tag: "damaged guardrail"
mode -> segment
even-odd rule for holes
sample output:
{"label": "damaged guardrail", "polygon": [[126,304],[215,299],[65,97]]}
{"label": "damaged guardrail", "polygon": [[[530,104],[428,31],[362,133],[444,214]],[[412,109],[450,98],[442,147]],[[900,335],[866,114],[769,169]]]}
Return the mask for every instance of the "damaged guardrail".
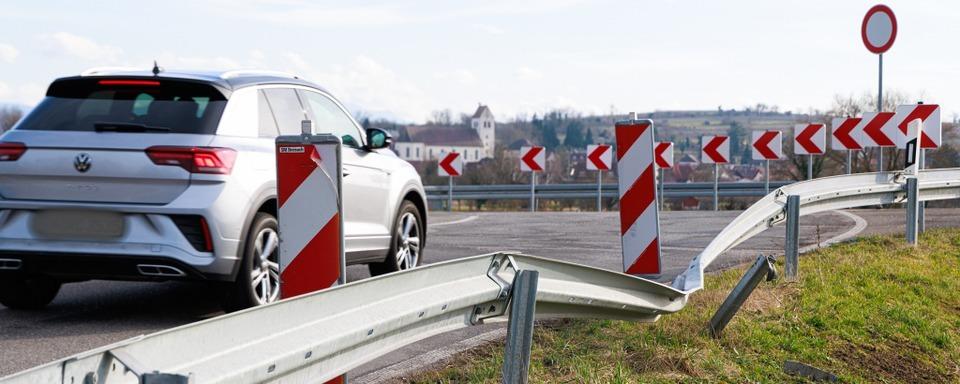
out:
{"label": "damaged guardrail", "polygon": [[243,383],[266,382],[324,382],[393,350],[427,337],[480,323],[489,319],[504,317],[510,295],[510,283],[519,269],[539,272],[539,285],[536,292],[536,318],[604,318],[651,322],[661,315],[678,311],[684,307],[687,297],[680,291],[665,285],[607,270],[520,254],[500,253],[454,260],[369,279],[124,341],[67,358],[0,379],[0,383],[43,383],[164,382]]}
{"label": "damaged guardrail", "polygon": [[[799,195],[799,215],[803,216],[825,211],[875,205],[907,202],[906,186],[908,177],[904,172],[882,172],[835,176],[794,183],[784,186],[769,194],[743,212],[722,230],[690,264],[687,270],[676,278],[672,285],[676,288],[688,293],[703,289],[703,271],[721,254],[753,236],[786,220],[786,208],[788,195]],[[920,201],[929,201],[960,198],[960,168],[921,170],[917,176]]]}

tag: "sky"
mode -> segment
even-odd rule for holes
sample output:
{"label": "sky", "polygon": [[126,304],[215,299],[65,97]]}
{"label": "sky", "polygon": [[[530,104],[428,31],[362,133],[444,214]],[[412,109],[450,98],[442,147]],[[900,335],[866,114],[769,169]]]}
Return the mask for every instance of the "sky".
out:
{"label": "sky", "polygon": [[[236,0],[186,1],[0,1],[0,102],[35,105],[53,79],[101,66],[150,67],[155,59],[166,69],[269,69],[294,73],[322,85],[343,101],[355,114],[421,123],[436,109],[471,114],[479,102],[488,105],[501,122],[559,107],[598,115],[612,112],[738,108],[763,103],[794,112],[829,108],[835,96],[876,92],[878,57],[865,49],[860,36],[861,19],[875,1],[845,0],[767,1],[609,1],[605,0],[363,1]],[[893,47],[883,56],[885,92],[898,91],[942,106],[942,119],[951,120],[960,110],[960,50],[953,41],[960,36],[960,1],[886,1],[896,14],[899,30]]]}

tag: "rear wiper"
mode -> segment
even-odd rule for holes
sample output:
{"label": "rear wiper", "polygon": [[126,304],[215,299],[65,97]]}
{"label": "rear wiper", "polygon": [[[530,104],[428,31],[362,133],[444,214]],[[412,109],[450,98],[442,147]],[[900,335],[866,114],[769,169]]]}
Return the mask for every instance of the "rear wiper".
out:
{"label": "rear wiper", "polygon": [[97,122],[93,124],[96,132],[154,132],[165,133],[170,132],[170,128],[149,126],[141,124],[129,123],[98,122]]}

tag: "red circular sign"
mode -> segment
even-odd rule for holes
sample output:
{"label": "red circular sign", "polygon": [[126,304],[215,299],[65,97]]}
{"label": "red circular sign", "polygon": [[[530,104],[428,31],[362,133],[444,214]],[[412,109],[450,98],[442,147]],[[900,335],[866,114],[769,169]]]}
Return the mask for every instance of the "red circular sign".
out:
{"label": "red circular sign", "polygon": [[891,9],[885,5],[880,4],[870,8],[864,17],[861,28],[861,36],[864,44],[870,52],[877,54],[881,54],[887,51],[893,45],[897,32],[897,24],[895,16]]}

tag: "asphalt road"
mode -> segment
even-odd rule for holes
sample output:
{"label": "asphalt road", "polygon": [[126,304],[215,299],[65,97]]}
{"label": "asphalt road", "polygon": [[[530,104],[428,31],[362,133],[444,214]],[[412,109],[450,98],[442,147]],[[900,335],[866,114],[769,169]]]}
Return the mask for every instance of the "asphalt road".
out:
{"label": "asphalt road", "polygon": [[[43,311],[14,311],[0,306],[0,376],[12,373],[62,357],[136,336],[220,315],[215,293],[203,284],[177,283],[139,283],[93,281],[65,285],[57,299]],[[454,213],[436,212],[431,214],[427,252],[424,260],[429,263],[502,250],[520,251],[535,255],[582,263],[615,270],[620,270],[620,252],[616,213]],[[403,349],[351,372],[352,382],[380,382],[394,378],[476,343],[498,337],[500,325],[493,324],[432,338]],[[739,212],[667,212],[661,216],[665,272],[661,280],[668,280],[684,268],[692,257]],[[856,224],[850,216],[837,213],[825,213],[801,220],[801,245],[810,245],[850,231]],[[767,231],[722,256],[711,268],[715,269],[752,260],[760,253],[782,253],[783,227]],[[869,222],[863,233],[889,233],[903,231],[903,210],[855,210],[851,212]],[[927,211],[928,226],[960,226],[960,209],[939,209]],[[350,266],[347,278],[352,281],[368,275],[363,266]]]}

